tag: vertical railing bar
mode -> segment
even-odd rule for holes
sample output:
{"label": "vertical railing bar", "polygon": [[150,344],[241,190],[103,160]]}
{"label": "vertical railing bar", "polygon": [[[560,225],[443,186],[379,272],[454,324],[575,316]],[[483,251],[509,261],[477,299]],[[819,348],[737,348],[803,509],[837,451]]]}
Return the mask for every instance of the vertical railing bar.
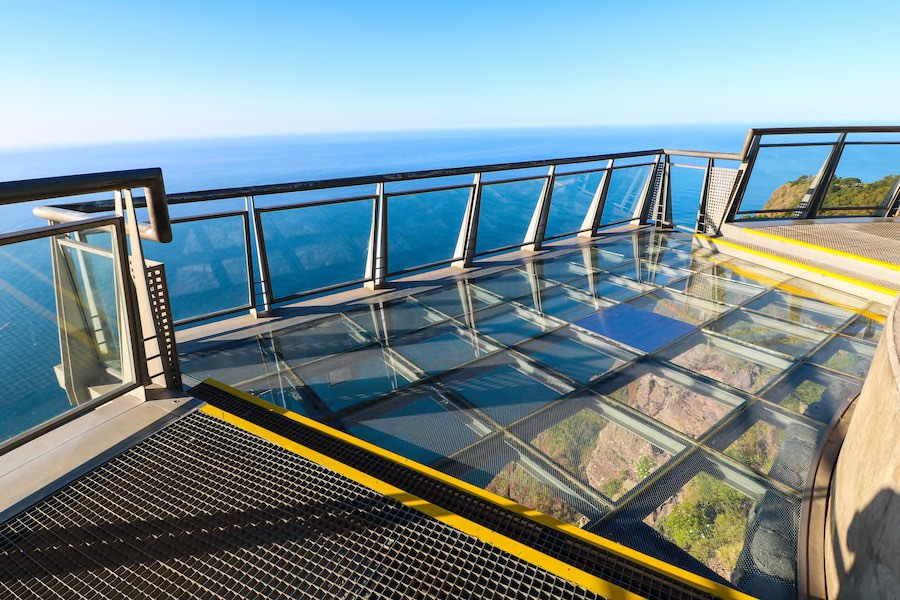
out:
{"label": "vertical railing bar", "polygon": [[758,155],[761,136],[758,134],[753,134],[749,142],[749,146],[744,160],[740,166],[738,175],[726,209],[723,213],[722,217],[716,225],[716,236],[720,232],[723,225],[734,221],[737,212],[741,205]]}
{"label": "vertical railing bar", "polygon": [[889,217],[893,217],[897,215],[898,209],[900,206],[900,178],[899,176],[886,196],[885,200],[883,203],[884,209],[877,212],[875,216]]}
{"label": "vertical railing bar", "polygon": [[614,159],[607,160],[606,168],[598,185],[581,226],[582,232],[578,233],[578,237],[593,237],[599,227],[608,192],[610,180],[613,172]]}
{"label": "vertical railing bar", "polygon": [[645,225],[648,221],[654,189],[654,184],[660,164],[661,155],[657,155],[650,173],[648,176],[643,188],[640,201],[636,206],[632,216],[632,220],[637,220],[640,225]]}
{"label": "vertical railing bar", "polygon": [[523,242],[523,250],[536,251],[541,249],[546,230],[555,179],[555,173],[556,165],[551,165],[548,170],[540,195],[536,203],[532,217]]}
{"label": "vertical railing bar", "polygon": [[699,201],[697,216],[695,220],[695,233],[707,233],[707,217],[709,190],[711,181],[712,171],[715,166],[714,158],[709,158],[707,164],[704,175]]}
{"label": "vertical railing bar", "polygon": [[387,239],[388,218],[387,201],[384,182],[377,182],[376,187],[376,195],[373,205],[373,220],[370,232],[370,241],[366,267],[365,286],[370,289],[380,289],[386,285],[386,276],[388,272]]}
{"label": "vertical railing bar", "polygon": [[815,181],[814,186],[807,198],[805,197],[793,214],[794,218],[812,219],[816,217],[824,200],[840,159],[842,155],[847,134],[842,132],[834,144]]}
{"label": "vertical railing bar", "polygon": [[451,266],[467,268],[472,266],[476,252],[476,248],[482,193],[482,174],[479,172],[474,175],[466,210],[459,234],[455,251],[455,260]]}
{"label": "vertical railing bar", "polygon": [[[249,210],[245,210],[242,214],[242,222],[244,230],[244,237],[245,253],[248,283],[248,304],[251,308],[251,310],[255,309],[255,278],[254,274],[252,250],[251,234]],[[246,206],[246,198],[245,200],[245,208]]]}
{"label": "vertical railing bar", "polygon": [[261,303],[257,304],[255,296],[255,289],[251,303],[254,307],[250,313],[257,317],[270,316],[272,309],[273,292],[263,228],[261,221],[261,214],[256,209],[254,196],[249,195],[244,197],[247,211],[252,218],[254,242],[256,247],[258,265],[260,273]]}
{"label": "vertical railing bar", "polygon": [[[116,251],[114,255],[114,263],[123,294],[125,307],[125,313],[130,335],[130,351],[132,363],[130,369],[134,382],[140,385],[147,383],[149,373],[146,369],[145,352],[142,325],[139,315],[139,305],[129,267],[128,249],[124,219],[121,213],[114,225],[116,237]],[[117,189],[115,193],[118,207],[121,208],[121,193]]]}

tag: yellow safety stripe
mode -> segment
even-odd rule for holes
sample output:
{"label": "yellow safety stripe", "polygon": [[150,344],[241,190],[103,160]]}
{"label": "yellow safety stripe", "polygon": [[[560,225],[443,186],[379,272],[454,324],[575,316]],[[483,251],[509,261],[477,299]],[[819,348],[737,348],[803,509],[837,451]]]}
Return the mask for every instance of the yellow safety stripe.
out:
{"label": "yellow safety stripe", "polygon": [[[205,383],[297,422],[384,458],[403,465],[413,470],[491,502],[551,528],[564,532],[638,564],[726,600],[753,600],[753,597],[640,552],[544,514],[390,451],[231,387],[212,379],[206,379]],[[629,592],[534,550],[456,515],[451,516],[491,535],[486,539],[472,530],[460,529],[502,549],[507,549],[491,541],[495,538],[505,540],[551,562],[529,562],[589,589],[594,589],[566,574],[572,572],[581,574],[586,582],[596,581],[630,595],[606,597],[637,598]],[[387,486],[388,484],[361,473],[368,480]],[[266,439],[275,435],[264,429],[258,428],[267,435],[257,434]],[[329,464],[314,459],[327,467],[336,461],[329,459]],[[439,514],[448,515],[446,509],[436,509]],[[343,469],[352,469],[341,463],[335,463]],[[358,478],[346,475],[350,478],[363,483]],[[333,468],[337,473],[346,474],[341,470]],[[415,499],[420,503],[429,504],[423,500]],[[382,493],[380,489],[364,484]],[[514,555],[524,556],[517,550]],[[593,590],[604,595],[610,593]]]}

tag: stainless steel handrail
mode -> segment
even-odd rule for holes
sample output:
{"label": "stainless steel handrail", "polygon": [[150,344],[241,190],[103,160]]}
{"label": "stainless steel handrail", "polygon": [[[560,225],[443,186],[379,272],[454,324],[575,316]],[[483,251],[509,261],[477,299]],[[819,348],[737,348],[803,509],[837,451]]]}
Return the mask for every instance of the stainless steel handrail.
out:
{"label": "stainless steel handrail", "polygon": [[[139,169],[24,180],[0,183],[0,205],[10,204],[92,193],[114,191],[133,188],[144,188],[150,224],[141,224],[140,229],[141,237],[163,243],[171,242],[172,234],[161,168]],[[55,206],[35,207],[34,212],[36,216],[58,222],[70,222],[85,218],[74,211]]]}

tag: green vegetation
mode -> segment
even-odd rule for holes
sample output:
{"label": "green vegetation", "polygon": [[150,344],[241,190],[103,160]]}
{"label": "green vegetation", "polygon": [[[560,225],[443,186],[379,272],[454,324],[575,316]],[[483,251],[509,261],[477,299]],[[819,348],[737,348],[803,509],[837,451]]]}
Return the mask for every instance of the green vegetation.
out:
{"label": "green vegetation", "polygon": [[867,358],[844,349],[838,349],[824,364],[828,367],[839,371],[856,375],[861,375],[865,373],[859,373],[859,368],[860,362]]}
{"label": "green vegetation", "polygon": [[728,485],[705,473],[700,473],[681,490],[682,499],[663,517],[656,522],[655,527],[662,535],[722,575],[728,577],[734,568],[743,545],[748,518],[753,503],[751,499]]}
{"label": "green vegetation", "polygon": [[773,425],[764,421],[758,421],[724,451],[725,454],[751,467],[767,474],[771,469],[780,448],[784,440],[784,432]]}
{"label": "green vegetation", "polygon": [[806,380],[796,387],[792,393],[779,403],[786,408],[802,414],[806,411],[809,406],[821,400],[827,388],[825,385],[819,384],[810,380]]}
{"label": "green vegetation", "polygon": [[[822,206],[826,208],[847,207],[848,210],[826,212],[830,216],[846,216],[871,214],[871,210],[853,210],[854,207],[876,206],[881,205],[900,175],[888,175],[877,181],[866,183],[855,177],[835,177],[830,184]],[[813,183],[814,175],[803,175],[794,180],[778,187],[763,206],[761,210],[792,209],[798,207]],[[790,212],[759,215],[767,218],[792,216]]]}
{"label": "green vegetation", "polygon": [[656,467],[655,461],[649,456],[643,455],[638,460],[635,469],[637,473],[642,480],[647,478],[653,471]]}
{"label": "green vegetation", "polygon": [[609,423],[606,419],[593,410],[586,408],[540,433],[533,441],[533,445],[561,466],[573,473],[583,472],[597,443],[598,433]]}
{"label": "green vegetation", "polygon": [[506,465],[486,487],[488,491],[498,494],[523,505],[532,508],[562,521],[580,525],[583,516],[575,509],[553,494],[551,490],[514,461]]}

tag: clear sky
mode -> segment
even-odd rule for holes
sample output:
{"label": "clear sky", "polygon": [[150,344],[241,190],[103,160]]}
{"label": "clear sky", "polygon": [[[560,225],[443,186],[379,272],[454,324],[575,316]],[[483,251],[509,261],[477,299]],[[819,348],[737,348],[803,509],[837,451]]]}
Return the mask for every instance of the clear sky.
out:
{"label": "clear sky", "polygon": [[757,124],[862,123],[897,124],[900,120],[900,34],[900,2],[842,1],[598,1],[340,0],[92,1],[0,0],[0,147],[311,132],[597,124],[713,123],[734,122]]}

